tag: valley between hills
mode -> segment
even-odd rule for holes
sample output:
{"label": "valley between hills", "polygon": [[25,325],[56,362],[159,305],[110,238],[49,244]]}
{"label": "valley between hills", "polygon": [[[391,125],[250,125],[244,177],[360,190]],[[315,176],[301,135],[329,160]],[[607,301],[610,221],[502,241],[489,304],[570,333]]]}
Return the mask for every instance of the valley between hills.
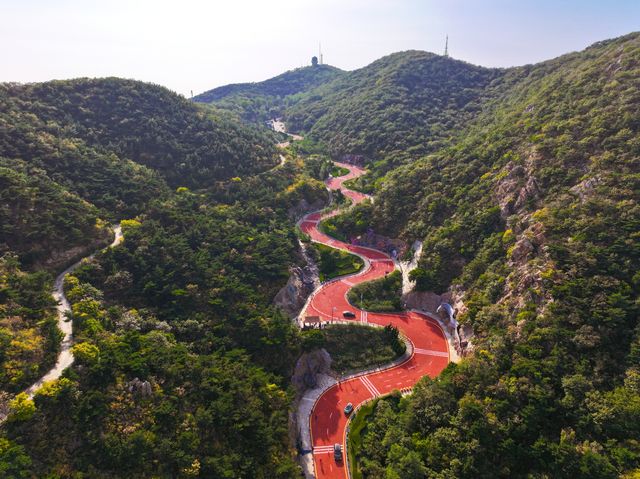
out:
{"label": "valley between hills", "polygon": [[640,474],[640,205],[640,34],[633,33],[540,63],[510,68],[487,68],[423,51],[397,52],[351,72],[316,62],[262,82],[222,86],[188,99],[157,85],[112,77],[0,84],[0,476],[10,478],[388,478],[635,478]]}

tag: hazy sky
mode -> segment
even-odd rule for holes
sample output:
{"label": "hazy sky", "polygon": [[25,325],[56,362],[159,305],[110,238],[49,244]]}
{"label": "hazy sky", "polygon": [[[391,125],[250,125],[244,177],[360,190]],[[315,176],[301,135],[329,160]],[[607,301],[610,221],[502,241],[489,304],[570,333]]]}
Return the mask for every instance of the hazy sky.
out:
{"label": "hazy sky", "polygon": [[419,49],[441,53],[448,33],[450,56],[484,66],[509,66],[531,63],[583,48],[596,41],[640,30],[640,0],[512,0],[229,0],[225,1],[209,0],[0,0],[0,81],[30,82],[86,76],[117,76],[155,82],[187,95],[232,82],[259,81],[310,62],[321,40],[325,63],[349,70],[361,67],[382,56],[398,50]]}

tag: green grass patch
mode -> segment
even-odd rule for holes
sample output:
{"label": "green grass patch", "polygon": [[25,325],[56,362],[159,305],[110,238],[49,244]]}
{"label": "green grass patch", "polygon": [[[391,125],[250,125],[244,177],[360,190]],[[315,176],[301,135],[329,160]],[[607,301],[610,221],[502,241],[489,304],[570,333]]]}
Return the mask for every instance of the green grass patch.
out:
{"label": "green grass patch", "polygon": [[331,170],[331,175],[335,178],[347,175],[350,171],[346,168],[335,165],[334,165],[332,169]]}
{"label": "green grass patch", "polygon": [[350,422],[350,426],[349,433],[347,437],[347,448],[348,460],[352,479],[362,479],[363,476],[358,463],[357,458],[358,454],[362,448],[362,433],[367,424],[367,420],[373,413],[379,399],[374,400],[360,407]]}
{"label": "green grass patch", "polygon": [[357,285],[350,290],[348,294],[349,301],[361,309],[378,312],[392,312],[402,310],[401,296],[402,282],[402,275],[400,271],[396,270],[382,278]]}
{"label": "green grass patch", "polygon": [[346,210],[342,213],[324,220],[319,223],[319,229],[326,234],[342,241],[348,241],[349,238],[363,234],[372,223],[371,219],[373,206],[369,200],[366,200]]}
{"label": "green grass patch", "polygon": [[[379,328],[356,323],[352,324],[340,324],[328,326],[321,330],[312,330],[304,333],[304,342],[306,350],[324,347],[333,358],[332,369],[340,373],[344,373],[387,364],[397,358],[405,352],[406,346],[400,337],[397,329],[392,327]],[[342,319],[342,311],[336,311],[336,316]]]}
{"label": "green grass patch", "polygon": [[365,182],[365,176],[360,176],[362,177],[353,178],[345,181],[343,184],[346,188],[366,194],[372,194],[375,192],[375,188],[370,184]]}
{"label": "green grass patch", "polygon": [[[346,235],[343,231],[339,230],[335,223],[334,218],[336,217],[331,217],[326,219],[319,222],[318,227],[319,230],[327,235],[344,242],[348,241]],[[330,208],[334,209],[333,204]]]}
{"label": "green grass patch", "polygon": [[360,257],[325,245],[314,243],[314,248],[317,254],[316,259],[318,262],[320,278],[321,281],[326,281],[339,276],[351,274],[359,271],[364,267],[364,262]]}

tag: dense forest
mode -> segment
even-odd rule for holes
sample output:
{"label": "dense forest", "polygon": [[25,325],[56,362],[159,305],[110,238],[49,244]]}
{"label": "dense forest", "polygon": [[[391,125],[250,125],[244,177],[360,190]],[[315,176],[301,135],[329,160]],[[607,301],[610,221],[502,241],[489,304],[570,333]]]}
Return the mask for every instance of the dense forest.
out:
{"label": "dense forest", "polygon": [[[294,477],[297,473],[289,440],[290,374],[302,343],[298,330],[270,301],[287,281],[289,267],[299,261],[293,220],[312,205],[323,205],[328,199],[323,185],[303,163],[294,159],[279,167],[272,135],[242,125],[224,114],[192,104],[163,88],[127,80],[105,79],[2,86],[1,140],[2,224],[0,274],[0,406],[9,405],[9,417],[0,434],[0,467],[3,477]],[[40,376],[54,362],[60,339],[51,292],[53,273],[110,240],[108,223],[121,219],[125,241],[117,248],[105,250],[66,277],[65,290],[72,307],[75,364],[60,379],[44,385],[32,400],[16,393]]]}
{"label": "dense forest", "polygon": [[458,320],[473,327],[474,353],[457,365],[452,365],[436,380],[424,379],[409,398],[378,403],[363,433],[363,446],[359,459],[364,477],[408,478],[413,477],[566,477],[613,478],[640,465],[639,313],[640,149],[640,35],[634,34],[543,63],[507,70],[478,119],[469,125],[462,140],[386,175],[373,204],[331,222],[337,228],[362,222],[386,234],[424,240],[423,254],[412,276],[418,289],[438,292],[452,291],[460,309]]}
{"label": "dense forest", "polygon": [[379,161],[393,153],[402,156],[421,154],[435,150],[478,112],[481,98],[490,82],[500,76],[501,71],[479,67],[428,52],[408,51],[390,55],[308,92],[285,111],[285,118],[292,131],[304,131],[311,137],[326,144],[331,155],[360,154]]}
{"label": "dense forest", "polygon": [[[342,240],[369,231],[424,245],[416,268],[410,274],[416,290],[450,294],[459,322],[473,330],[467,355],[435,379],[423,378],[408,396],[393,395],[371,404],[358,420],[355,470],[364,478],[632,478],[640,472],[640,237],[640,35],[636,33],[538,64],[506,69],[489,69],[424,52],[398,52],[350,73],[324,65],[297,69],[265,82],[224,86],[197,96],[195,104],[157,85],[111,78],[0,85],[0,411],[11,411],[0,431],[0,473],[3,477],[90,478],[166,477],[299,478],[288,419],[294,395],[290,379],[297,357],[316,347],[346,349],[340,337],[376,342],[372,350],[352,350],[336,363],[343,369],[393,358],[404,350],[397,330],[301,332],[271,301],[303,259],[294,223],[303,213],[326,205],[329,199],[322,181],[333,171],[328,158],[361,153],[370,173],[353,184],[376,197],[321,223],[322,230]],[[110,241],[110,225],[122,221],[124,242],[84,262],[64,283],[72,308],[75,363],[60,379],[45,385],[32,400],[19,393],[52,364],[61,341],[50,292],[54,273]],[[382,311],[401,309],[399,272],[351,291],[351,303]],[[290,130],[306,134],[305,140],[291,146],[279,167],[275,136],[255,124],[283,115]],[[319,248],[315,253],[326,278],[361,267],[350,256]]]}

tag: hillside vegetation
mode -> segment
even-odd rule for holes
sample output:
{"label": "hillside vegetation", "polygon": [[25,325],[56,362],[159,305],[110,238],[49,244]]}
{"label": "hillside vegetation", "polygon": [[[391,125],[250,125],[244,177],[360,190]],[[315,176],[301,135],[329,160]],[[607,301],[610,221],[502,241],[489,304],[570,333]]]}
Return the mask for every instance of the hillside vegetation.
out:
{"label": "hillside vegetation", "polygon": [[52,285],[47,275],[41,272],[29,273],[22,271],[15,255],[5,254],[0,259],[0,403],[5,399],[3,394],[16,392],[36,379],[54,363],[60,344],[60,333],[57,327],[54,302],[49,292]]}
{"label": "hillside vegetation", "polygon": [[379,231],[409,239],[424,239],[424,252],[413,275],[419,289],[441,292],[451,289],[461,302],[460,321],[474,327],[474,353],[458,365],[452,365],[436,380],[423,379],[410,397],[395,404],[380,402],[363,434],[363,447],[359,460],[364,477],[550,477],[613,478],[640,466],[640,381],[638,305],[640,256],[638,232],[640,228],[640,35],[633,34],[546,62],[506,71],[482,114],[466,128],[463,137],[449,146],[387,175],[369,212],[369,222]]}
{"label": "hillside vegetation", "polygon": [[[99,232],[93,231],[97,213],[108,219],[131,216],[143,211],[151,199],[166,196],[170,187],[183,186],[201,188],[229,178],[258,172],[277,164],[275,150],[267,136],[228,120],[216,117],[164,88],[144,83],[110,78],[95,80],[84,79],[25,85],[0,84],[0,155],[6,178],[3,230],[0,244],[17,245],[24,250],[26,263],[52,256],[53,251],[91,240]],[[26,190],[20,181],[39,182],[39,187]],[[39,199],[28,195],[43,195],[44,183],[49,192]],[[48,236],[48,244],[44,246],[38,237]],[[17,195],[10,192],[9,186],[21,190]],[[20,224],[20,231],[11,231],[12,225]],[[22,174],[33,178],[19,180]],[[25,208],[30,208],[30,215],[24,214]]]}
{"label": "hillside vegetation", "polygon": [[[8,477],[154,477],[287,478],[297,476],[288,437],[289,375],[300,346],[298,330],[270,303],[277,291],[286,284],[289,268],[298,262],[294,215],[313,204],[320,206],[328,199],[322,182],[309,177],[298,160],[272,169],[277,162],[271,137],[195,105],[162,88],[127,80],[105,79],[2,86],[3,109],[0,115],[1,249],[0,270],[0,412],[10,411],[0,433],[0,471]],[[75,362],[60,379],[46,384],[32,400],[17,393],[42,374],[55,360],[60,340],[50,293],[53,274],[77,255],[84,256],[110,239],[106,222],[123,219],[124,242],[115,249],[101,252],[65,279],[65,292],[72,305]]]}
{"label": "hillside vegetation", "polygon": [[[423,52],[398,52],[352,73],[325,66],[298,69],[262,83],[222,87],[197,98],[216,107],[195,105],[159,86],[113,78],[0,86],[0,408],[11,412],[0,433],[0,471],[8,477],[147,478],[157,477],[298,478],[288,431],[292,368],[301,351],[333,341],[331,332],[303,334],[270,302],[300,261],[294,220],[307,210],[322,208],[328,198],[322,181],[331,170],[328,155],[365,154],[371,173],[354,183],[376,197],[322,223],[323,231],[345,239],[368,231],[423,243],[423,252],[412,275],[416,289],[451,294],[460,322],[474,332],[467,355],[435,379],[423,378],[409,396],[377,401],[357,423],[358,452],[350,456],[363,478],[630,478],[640,470],[640,205],[640,34],[635,33],[539,64],[501,70],[484,68]],[[32,400],[16,394],[52,362],[60,342],[49,293],[53,271],[109,239],[107,223],[123,219],[124,242],[84,263],[64,284],[72,309],[76,362],[59,380],[46,384]],[[288,151],[286,164],[279,166],[272,135],[236,121],[256,122],[283,114],[290,128],[309,136]],[[349,299],[383,309],[396,309],[400,277],[397,273],[358,288]],[[402,353],[396,330],[385,333]],[[362,357],[350,357],[342,368],[361,363]]]}
{"label": "hillside vegetation", "polygon": [[[181,97],[160,86],[113,78],[92,80],[84,79],[23,85],[5,84],[0,90],[3,106],[2,155],[12,158],[24,158],[28,152],[35,156],[39,151],[33,149],[41,144],[41,148],[56,148],[55,141],[68,140],[65,144],[80,142],[109,156],[115,155],[121,160],[130,160],[157,172],[172,186],[203,187],[213,181],[263,170],[276,164],[275,150],[265,136],[200,108]],[[37,138],[42,141],[32,145]]]}
{"label": "hillside vegetation", "polygon": [[195,96],[194,101],[211,104],[220,109],[231,111],[243,120],[250,123],[263,123],[268,120],[280,117],[288,105],[296,101],[299,95],[325,83],[340,77],[344,72],[334,67],[327,65],[318,65],[294,69],[263,82],[234,84],[219,87]]}
{"label": "hillside vegetation", "polygon": [[338,155],[349,153],[362,154],[374,159],[381,159],[383,155],[395,152],[407,156],[433,151],[449,138],[456,135],[457,130],[476,115],[480,107],[479,101],[490,82],[500,76],[500,71],[476,66],[463,62],[421,51],[407,51],[387,56],[361,69],[350,72],[329,83],[310,91],[288,109],[285,114],[288,127],[293,131],[305,131],[310,137],[326,143],[331,154]]}

